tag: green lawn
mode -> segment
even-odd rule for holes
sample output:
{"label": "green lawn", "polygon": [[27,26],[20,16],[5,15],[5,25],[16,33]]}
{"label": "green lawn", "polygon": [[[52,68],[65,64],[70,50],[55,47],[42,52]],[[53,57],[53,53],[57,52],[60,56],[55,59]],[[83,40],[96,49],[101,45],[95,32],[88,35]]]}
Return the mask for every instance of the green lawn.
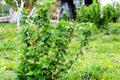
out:
{"label": "green lawn", "polygon": [[[65,76],[60,80],[66,80],[64,79],[71,80],[119,80],[120,78],[120,24],[110,24],[111,28],[107,32],[106,34],[106,31],[100,32],[101,31],[96,32],[91,36],[89,46],[86,47],[84,51],[84,55],[79,57],[79,60],[77,61],[76,62],[68,72],[69,73],[63,75]],[[20,53],[20,45],[21,47],[20,40],[16,38],[17,34],[16,24],[2,24],[1,22],[0,27],[0,80],[13,80],[16,76],[15,72],[14,72],[19,64],[18,57],[19,59]],[[70,46],[71,53],[75,53],[78,47],[78,43],[76,41],[72,41],[72,44],[71,42],[69,48]]]}
{"label": "green lawn", "polygon": [[7,24],[7,23],[5,24],[1,23],[0,26],[0,80],[13,80],[13,79],[15,76],[14,70],[17,68],[18,63],[18,59],[17,59],[19,54],[18,52],[19,46],[19,42],[16,38],[17,33],[16,24]]}

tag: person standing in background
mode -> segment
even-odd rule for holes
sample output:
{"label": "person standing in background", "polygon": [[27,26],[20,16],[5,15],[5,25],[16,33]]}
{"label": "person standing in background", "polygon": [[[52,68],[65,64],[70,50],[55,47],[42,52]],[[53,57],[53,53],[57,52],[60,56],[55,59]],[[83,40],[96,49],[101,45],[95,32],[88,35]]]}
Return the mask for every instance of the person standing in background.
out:
{"label": "person standing in background", "polygon": [[60,20],[64,11],[64,10],[70,14],[70,20],[73,21],[76,19],[76,8],[73,2],[73,0],[60,0],[60,6],[59,19]]}
{"label": "person standing in background", "polygon": [[67,0],[69,9],[69,11],[71,18],[70,17],[71,21],[74,21],[76,18],[76,7],[73,1],[74,0]]}

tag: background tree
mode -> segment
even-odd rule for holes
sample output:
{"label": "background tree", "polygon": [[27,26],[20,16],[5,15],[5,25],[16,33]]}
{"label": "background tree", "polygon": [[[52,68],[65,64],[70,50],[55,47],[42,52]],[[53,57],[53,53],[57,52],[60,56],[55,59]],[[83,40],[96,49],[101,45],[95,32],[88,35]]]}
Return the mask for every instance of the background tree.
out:
{"label": "background tree", "polygon": [[18,30],[20,27],[20,23],[19,19],[21,15],[23,8],[26,8],[28,11],[28,17],[34,12],[35,8],[34,6],[35,6],[36,1],[40,1],[38,0],[5,0],[7,4],[9,4],[11,8],[18,12],[18,17],[17,24]]}

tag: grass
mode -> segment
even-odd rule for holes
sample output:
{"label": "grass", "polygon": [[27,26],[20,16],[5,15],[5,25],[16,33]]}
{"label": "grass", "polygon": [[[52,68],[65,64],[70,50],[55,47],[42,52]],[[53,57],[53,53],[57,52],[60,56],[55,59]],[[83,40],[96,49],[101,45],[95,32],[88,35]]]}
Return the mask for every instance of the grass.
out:
{"label": "grass", "polygon": [[[79,57],[79,60],[73,65],[71,71],[70,69],[68,75],[67,73],[65,78],[65,75],[63,79],[74,80],[119,80],[120,78],[120,39],[119,35],[120,37],[120,31],[119,33],[120,28],[120,24],[113,23],[115,24],[111,24],[110,29],[116,29],[116,32],[110,31],[112,32],[108,31],[103,31],[101,34],[100,31],[96,32],[91,36],[89,46],[87,46],[87,50],[85,52],[84,50],[84,55]],[[74,45],[74,48],[77,48],[77,45]],[[109,34],[105,34],[107,33],[109,32]],[[74,42],[72,45],[73,46]]]}
{"label": "grass", "polygon": [[1,23],[0,26],[0,80],[13,80],[13,79],[15,76],[14,70],[17,68],[18,62],[17,58],[19,53],[17,52],[19,51],[17,51],[19,47],[18,48],[19,42],[20,41],[16,40],[16,36],[17,32],[15,31],[17,31],[16,26],[16,24],[10,24],[6,23],[6,24]]}
{"label": "grass", "polygon": [[[120,54],[120,34],[119,29],[120,31],[120,24],[116,23],[117,24],[113,23],[109,26],[111,27],[109,31],[108,30],[106,35],[106,31],[101,33],[102,32],[97,32],[93,34],[92,35],[90,39],[90,44],[86,49],[83,56],[79,56],[79,58],[68,72],[67,74],[63,74],[63,78],[59,80],[66,80],[64,79],[71,80],[119,80],[120,78]],[[16,24],[9,24],[5,23],[7,24],[0,24],[0,80],[14,80],[14,79],[16,76],[15,72],[14,72],[17,68],[19,64],[19,62],[18,58],[20,54],[18,50],[19,50],[20,45],[20,41],[16,39],[17,33]],[[71,52],[74,53],[75,53],[78,47],[78,43],[75,41],[73,41],[70,45]]]}

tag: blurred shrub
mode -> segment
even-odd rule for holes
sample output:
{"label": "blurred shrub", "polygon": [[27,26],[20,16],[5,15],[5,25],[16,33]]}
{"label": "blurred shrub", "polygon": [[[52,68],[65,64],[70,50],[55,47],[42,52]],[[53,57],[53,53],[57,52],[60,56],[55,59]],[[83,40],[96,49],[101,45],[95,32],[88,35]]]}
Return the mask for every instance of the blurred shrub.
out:
{"label": "blurred shrub", "polygon": [[117,22],[120,20],[120,3],[116,3],[115,8],[115,13],[116,11],[115,15],[115,18]]}
{"label": "blurred shrub", "polygon": [[108,28],[109,33],[114,34],[120,34],[120,24],[118,23],[113,23],[115,24],[110,24],[109,29]]}
{"label": "blurred shrub", "polygon": [[3,6],[4,13],[9,13],[9,5],[7,4]]}
{"label": "blurred shrub", "polygon": [[[80,54],[83,54],[82,50],[84,46],[87,46],[88,42],[88,37],[90,36],[90,32],[92,28],[92,24],[90,23],[86,24],[81,27],[80,26],[73,23],[73,24],[63,20],[59,21],[56,25],[57,26],[53,26],[53,23],[50,23],[51,17],[51,15],[49,11],[50,6],[54,3],[53,2],[48,0],[43,0],[40,4],[36,5],[36,13],[35,13],[28,18],[27,15],[26,10],[23,10],[23,12],[20,18],[21,26],[22,26],[18,36],[20,36],[21,39],[22,37],[22,41],[24,45],[21,49],[22,49],[21,61],[17,71],[17,80],[56,80],[60,78],[61,77],[60,74],[64,74],[68,72],[66,71],[71,68],[71,65],[75,62],[76,62],[79,57]],[[68,50],[69,44],[72,40],[72,36],[74,32],[75,34],[76,27],[78,31],[79,29],[79,37],[76,38],[78,39],[80,45],[73,59],[70,59],[70,55]]]}
{"label": "blurred shrub", "polygon": [[[7,16],[9,15],[9,5],[8,4],[4,5],[1,5],[0,3],[0,17],[3,16]],[[2,8],[3,10],[3,15],[2,14]]]}
{"label": "blurred shrub", "polygon": [[79,23],[84,22],[91,22],[96,24],[97,28],[105,28],[106,30],[106,26],[107,26],[109,22],[114,22],[118,21],[118,20],[120,16],[120,7],[119,9],[120,5],[120,4],[117,3],[112,5],[110,4],[107,5],[103,7],[101,7],[100,3],[94,3],[89,6],[83,6],[78,10],[77,11],[77,22],[81,22]]}
{"label": "blurred shrub", "polygon": [[109,5],[104,6],[102,11],[103,15],[103,17],[106,23],[107,22],[108,23],[109,22],[114,20],[112,19],[116,17],[115,13],[115,9],[111,4],[107,4]]}
{"label": "blurred shrub", "polygon": [[89,6],[84,6],[80,8],[82,9],[78,10],[77,11],[77,22],[91,22],[96,24],[98,28],[101,26],[99,26],[101,23],[101,16],[100,12],[101,14],[100,8],[100,4],[98,3],[93,3],[93,4]]}
{"label": "blurred shrub", "polygon": [[60,18],[67,21],[70,20],[70,15],[67,13],[63,13],[62,17]]}

